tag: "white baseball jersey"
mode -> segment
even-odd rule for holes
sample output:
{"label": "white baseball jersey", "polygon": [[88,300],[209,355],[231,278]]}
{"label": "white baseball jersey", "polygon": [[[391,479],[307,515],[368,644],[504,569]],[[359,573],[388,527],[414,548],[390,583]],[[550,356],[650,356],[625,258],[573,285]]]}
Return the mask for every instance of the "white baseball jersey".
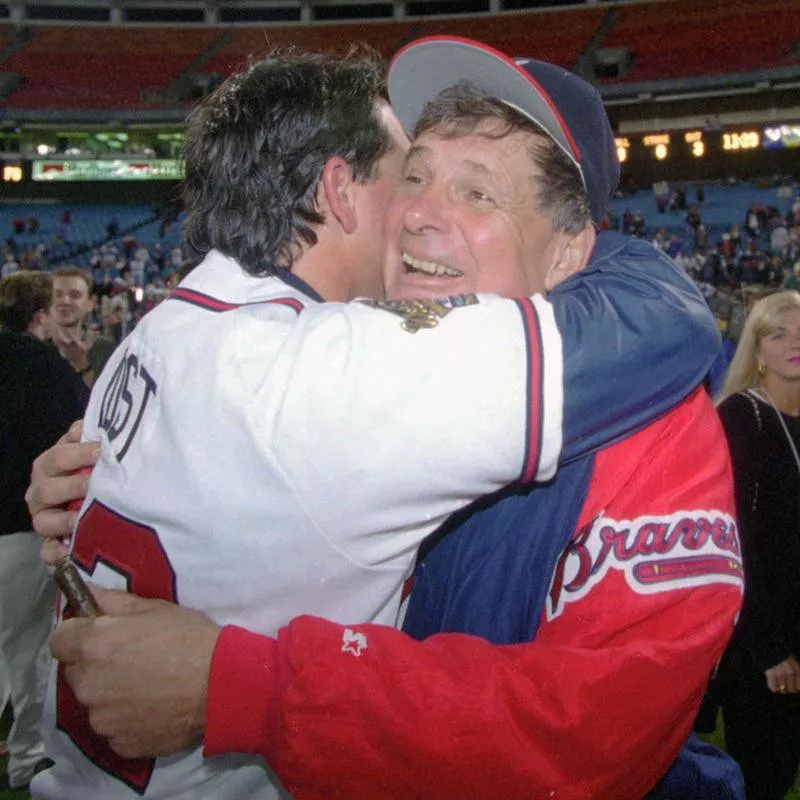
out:
{"label": "white baseball jersey", "polygon": [[[561,443],[562,346],[549,304],[540,298],[516,301],[482,296],[426,305],[386,304],[391,310],[359,302],[320,304],[313,290],[294,277],[253,278],[232,261],[213,251],[171,297],[147,316],[118,349],[95,385],[85,420],[84,438],[101,440],[102,448],[73,542],[73,559],[96,584],[169,600],[204,612],[220,624],[235,624],[270,635],[298,614],[320,615],[339,622],[396,622],[402,586],[412,569],[418,544],[454,510],[517,479],[545,478],[553,474]],[[50,800],[157,798],[255,800],[284,794],[261,758],[229,756],[204,761],[200,748],[168,758],[130,760],[119,759],[91,729],[61,675],[51,681],[46,720],[48,754],[57,764],[34,780],[33,797]]]}

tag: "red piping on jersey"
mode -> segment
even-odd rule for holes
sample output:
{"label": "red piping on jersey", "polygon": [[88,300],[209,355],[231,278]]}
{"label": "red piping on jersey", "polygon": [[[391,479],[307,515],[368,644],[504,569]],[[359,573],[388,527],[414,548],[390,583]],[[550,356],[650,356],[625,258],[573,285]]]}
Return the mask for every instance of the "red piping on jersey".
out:
{"label": "red piping on jersey", "polygon": [[542,436],[542,375],[541,364],[543,353],[541,334],[538,323],[538,316],[530,299],[524,298],[515,300],[520,310],[525,331],[529,363],[527,390],[527,437],[525,454],[520,478],[521,482],[530,482],[537,476],[539,466]]}
{"label": "red piping on jersey", "polygon": [[220,300],[211,296],[194,290],[183,288],[178,288],[172,292],[169,299],[176,299],[215,312],[224,312],[237,309],[244,306],[268,303],[283,305],[290,307],[299,314],[304,308],[302,302],[292,297],[277,298],[247,303],[232,303]]}

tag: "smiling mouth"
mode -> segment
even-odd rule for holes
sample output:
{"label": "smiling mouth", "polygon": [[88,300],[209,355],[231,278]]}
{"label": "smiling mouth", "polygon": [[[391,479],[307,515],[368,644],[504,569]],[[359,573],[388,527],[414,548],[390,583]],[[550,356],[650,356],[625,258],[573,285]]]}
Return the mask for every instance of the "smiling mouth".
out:
{"label": "smiling mouth", "polygon": [[424,274],[437,277],[463,277],[463,273],[450,267],[434,262],[415,258],[407,253],[402,253],[402,260],[406,268],[406,274]]}

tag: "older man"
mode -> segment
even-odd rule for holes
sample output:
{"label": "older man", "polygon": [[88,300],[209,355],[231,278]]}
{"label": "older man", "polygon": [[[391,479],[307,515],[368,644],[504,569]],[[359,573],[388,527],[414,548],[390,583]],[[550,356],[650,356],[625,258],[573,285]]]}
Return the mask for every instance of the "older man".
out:
{"label": "older man", "polygon": [[[548,318],[551,311],[563,326],[565,398],[564,451],[572,457],[643,422],[637,403],[624,400],[621,423],[613,409],[593,409],[599,395],[580,391],[571,371],[581,359],[585,324],[599,337],[640,329],[639,314],[697,307],[690,287],[654,251],[630,249],[625,239],[552,309],[542,299],[513,301],[468,294],[441,301],[312,306],[304,293],[258,289],[209,297],[213,252],[176,293],[178,301],[229,316],[201,337],[205,360],[221,365],[211,384],[195,387],[191,369],[155,375],[159,360],[143,346],[168,316],[150,315],[117,359],[146,380],[132,431],[117,430],[112,402],[124,379],[115,377],[86,419],[91,433],[115,438],[96,469],[72,554],[89,571],[116,547],[101,531],[116,530],[118,543],[136,541],[164,566],[159,582],[139,583],[140,590],[205,610],[215,619],[270,633],[296,612],[322,613],[343,621],[391,621],[418,542],[445,516],[474,497],[513,479],[549,475],[558,457],[560,439],[558,329]],[[590,217],[606,208],[618,172],[606,119],[576,170],[577,151],[560,157],[543,136],[539,162],[532,133],[511,112],[507,118],[463,138],[471,157],[416,150],[404,169],[402,199],[439,174],[446,178],[413,202],[433,213],[421,226],[431,233],[443,224],[449,233],[418,251],[401,199],[389,204],[387,277],[413,282],[445,276],[456,292],[475,275],[488,275],[492,256],[502,292],[527,295],[558,284],[585,266],[596,240]],[[154,611],[80,627],[67,622],[52,647],[70,665],[67,675],[91,710],[91,722],[123,754],[167,752],[192,743],[200,732],[210,653],[217,644],[216,671],[228,679],[229,656],[243,643],[237,670],[240,698],[281,650],[269,640],[230,626],[218,641],[218,628],[204,617],[157,604]],[[182,796],[181,792],[268,791],[254,771],[232,770],[235,760],[198,762],[196,751],[167,762],[116,762],[106,751],[107,796],[123,796],[118,784],[131,780],[147,796]],[[343,158],[329,157],[323,164],[316,202],[325,213],[326,228],[303,226],[300,241],[276,252],[297,276],[326,249],[364,256],[368,242],[345,244],[377,200],[359,202]],[[141,478],[142,442],[166,437],[172,447],[205,463],[205,447],[212,447],[218,463],[253,473],[253,491],[214,492],[214,507],[202,502],[210,484],[186,480],[173,455],[167,455],[171,474],[181,474],[187,508],[177,518],[152,486],[135,486],[142,499],[131,501],[132,477]],[[190,624],[171,630],[187,643],[192,657],[176,671],[159,660],[160,684],[144,697],[129,684],[134,674],[153,676],[133,652],[117,647],[103,678],[94,670],[89,651],[110,639],[145,653],[139,622],[152,627],[151,645],[165,633],[159,623],[174,612]],[[237,750],[226,734],[248,742],[247,751],[272,755],[257,732],[283,742],[283,732],[265,726],[261,713],[272,708],[264,686],[236,734],[223,718],[228,699],[210,704],[207,749]],[[202,131],[229,136],[243,106],[257,98],[273,111],[274,99],[242,77],[211,108]],[[189,406],[170,418],[163,410],[171,378],[182,384],[184,398],[213,397],[217,415],[206,441],[188,438]],[[160,688],[174,689],[173,677],[189,699],[162,739]],[[622,376],[616,349],[579,364],[585,380],[598,387],[611,370]],[[106,714],[116,680],[141,701],[121,734],[115,709]],[[358,659],[372,649],[367,635],[352,626],[336,632],[338,654]],[[703,634],[710,649],[723,643],[739,593],[722,593],[722,620]],[[394,797],[400,786],[356,776],[353,796]],[[196,558],[214,565],[201,571],[189,558],[173,574],[165,563],[192,540],[204,543]],[[263,251],[262,226],[243,242],[249,256],[237,260],[248,272],[271,268],[253,258]],[[375,280],[368,271],[345,286],[321,270],[331,297]],[[101,777],[73,764],[69,784],[99,786]],[[693,394],[676,424],[691,427],[704,399]],[[281,778],[293,792],[331,793],[305,787],[281,761]],[[567,127],[552,114],[541,124],[552,139],[567,138]],[[232,288],[232,265],[217,261],[217,290]],[[243,375],[248,401],[244,415],[231,400]],[[702,542],[706,556],[725,552],[727,540]],[[663,412],[676,400],[670,389],[654,400]],[[118,464],[123,464],[127,493],[115,489]],[[236,536],[226,538],[214,530],[238,522]],[[96,645],[77,652],[74,641],[89,635]],[[131,728],[155,734],[144,747]],[[319,738],[319,763],[334,750]],[[254,431],[260,457],[247,456]],[[256,300],[261,304],[234,312],[229,307]],[[290,637],[305,630],[303,621],[290,625]],[[171,335],[183,328],[172,310]],[[180,418],[184,434],[168,433]],[[666,294],[654,293],[653,274]],[[472,289],[495,288],[477,279]],[[154,522],[145,533],[141,515]],[[718,505],[727,504],[723,485]],[[139,418],[151,427],[141,434]]]}

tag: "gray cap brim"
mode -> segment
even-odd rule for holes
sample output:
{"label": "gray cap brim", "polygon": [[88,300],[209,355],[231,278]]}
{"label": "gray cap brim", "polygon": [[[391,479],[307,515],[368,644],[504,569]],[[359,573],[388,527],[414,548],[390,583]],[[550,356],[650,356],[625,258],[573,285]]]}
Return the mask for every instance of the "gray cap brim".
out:
{"label": "gray cap brim", "polygon": [[411,43],[397,53],[390,66],[388,74],[388,89],[391,105],[407,132],[412,133],[426,103],[433,99],[443,90],[465,81],[516,109],[540,127],[580,169],[580,157],[566,132],[566,127],[545,92],[521,66],[494,49],[454,37],[432,37]]}

